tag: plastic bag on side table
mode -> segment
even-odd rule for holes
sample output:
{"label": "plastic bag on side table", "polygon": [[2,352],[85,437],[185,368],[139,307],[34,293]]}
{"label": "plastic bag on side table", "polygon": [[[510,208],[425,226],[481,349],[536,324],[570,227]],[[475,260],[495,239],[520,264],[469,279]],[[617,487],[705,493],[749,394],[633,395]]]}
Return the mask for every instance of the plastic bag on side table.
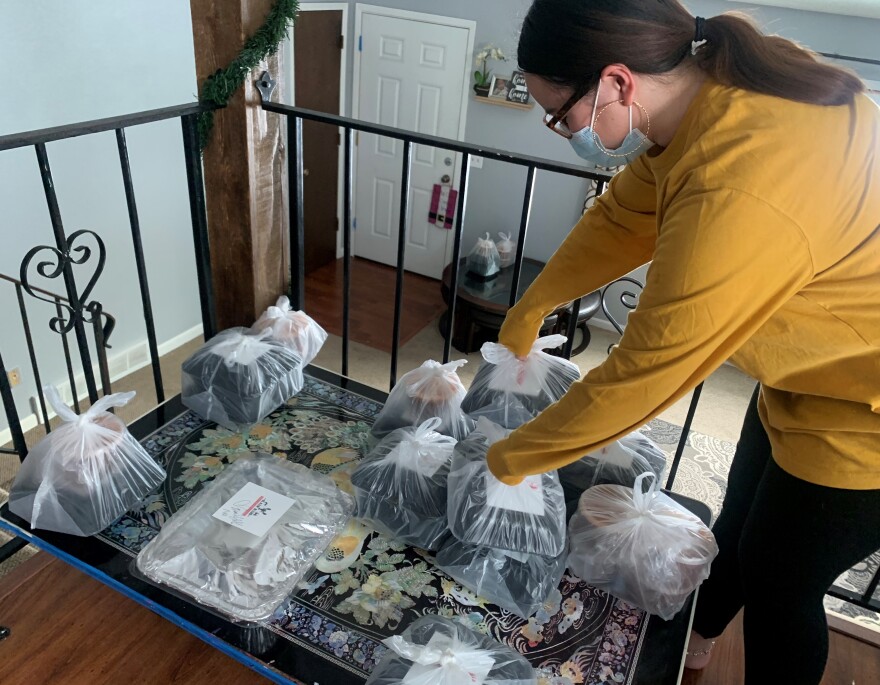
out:
{"label": "plastic bag on side table", "polygon": [[489,447],[506,436],[509,432],[481,417],[475,431],[455,448],[449,479],[448,519],[451,532],[462,542],[512,551],[555,557],[561,554],[565,548],[566,512],[563,492],[556,471],[527,477],[517,486],[506,485],[493,476],[487,466],[486,457]]}
{"label": "plastic bag on side table", "polygon": [[558,587],[566,567],[566,553],[554,557],[513,552],[463,543],[451,537],[436,555],[436,566],[462,585],[488,601],[523,618],[527,618],[537,612],[552,591]]}
{"label": "plastic bag on side table", "polygon": [[501,269],[501,259],[496,245],[491,239],[489,233],[485,233],[485,238],[478,239],[474,247],[467,257],[466,264],[468,272],[478,277],[485,278],[493,277],[499,273]]}
{"label": "plastic bag on side table", "polygon": [[83,536],[96,534],[112,523],[139,501],[162,484],[166,476],[165,472],[130,434],[123,421],[108,411],[111,407],[123,407],[135,396],[134,392],[109,395],[99,400],[83,414],[78,416],[64,404],[55,388],[46,385],[44,391],[51,405],[63,422],[32,449],[22,464],[11,489],[9,500],[10,511],[29,521],[32,527]]}
{"label": "plastic bag on side table", "polygon": [[448,473],[456,439],[435,432],[441,422],[439,418],[431,418],[416,428],[400,428],[387,435],[356,468],[351,478],[357,502],[357,516],[377,530],[414,546],[430,550],[436,549],[448,532],[446,514]]}
{"label": "plastic bag on side table", "polygon": [[154,539],[137,556],[137,569],[150,580],[167,586],[239,621],[258,621],[269,617],[275,609],[294,589],[319,556],[349,520],[354,507],[353,499],[336,488],[332,480],[305,467],[263,453],[239,459],[207,485],[168,520]]}
{"label": "plastic bag on side table", "polygon": [[384,407],[374,421],[371,434],[377,440],[400,428],[418,426],[428,419],[436,417],[442,421],[436,431],[462,441],[473,428],[474,422],[461,411],[461,402],[467,392],[455,370],[466,364],[467,360],[459,360],[443,364],[429,359],[417,368],[403,375],[389,395]]}
{"label": "plastic bag on side table", "polygon": [[[634,488],[612,485],[598,485],[582,494],[578,508],[569,525],[570,547],[568,567],[573,573],[592,585],[662,618],[669,620],[681,609],[689,595],[708,577],[711,563],[719,551],[712,532],[693,514],[660,491],[655,475],[646,473],[637,477]],[[653,478],[652,486],[644,493],[643,480]]]}
{"label": "plastic bag on side table", "polygon": [[515,264],[517,243],[511,240],[510,235],[499,231],[498,235],[500,240],[496,242],[496,247],[499,253],[501,269]]}
{"label": "plastic bag on side table", "polygon": [[641,433],[635,432],[588,455],[580,460],[559,469],[559,476],[564,488],[576,491],[578,496],[584,491],[598,484],[611,484],[632,487],[637,477],[646,472],[652,472],[658,480],[662,479],[666,466],[666,455],[655,443]]}
{"label": "plastic bag on side table", "polygon": [[268,338],[269,330],[253,336],[246,328],[233,328],[220,333],[198,350],[183,364],[182,393],[183,404],[204,418],[215,422],[228,429],[236,431],[260,421],[300,391],[303,385],[302,359],[285,345]]}
{"label": "plastic bag on side table", "polygon": [[543,350],[556,348],[565,343],[567,337],[560,335],[551,335],[537,339],[525,361],[518,359],[512,351],[500,343],[485,343],[480,350],[484,359],[462,403],[462,409],[473,418],[484,417],[505,428],[514,429],[536,417],[539,413],[560,399],[575,381],[580,378],[580,370],[575,364],[563,358],[551,355]]}
{"label": "plastic bag on side table", "polygon": [[535,670],[522,655],[486,636],[476,633],[460,623],[438,616],[423,616],[407,627],[401,635],[388,638],[383,641],[390,649],[375,667],[366,685],[537,685]]}
{"label": "plastic bag on side table", "polygon": [[304,312],[291,310],[289,299],[285,296],[281,296],[277,301],[276,305],[268,308],[257,321],[252,328],[253,333],[259,333],[267,329],[271,329],[271,338],[288,346],[300,357],[304,366],[312,362],[317,355],[327,338],[327,333],[318,323]]}

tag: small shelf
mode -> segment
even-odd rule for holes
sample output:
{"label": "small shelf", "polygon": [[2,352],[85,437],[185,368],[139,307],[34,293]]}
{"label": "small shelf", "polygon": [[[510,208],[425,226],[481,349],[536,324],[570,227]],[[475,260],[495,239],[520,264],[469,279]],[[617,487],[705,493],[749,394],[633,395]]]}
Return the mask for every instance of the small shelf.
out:
{"label": "small shelf", "polygon": [[534,102],[531,101],[526,104],[515,103],[504,100],[486,97],[484,96],[474,96],[473,99],[481,103],[494,105],[523,110],[530,110],[534,108]]}

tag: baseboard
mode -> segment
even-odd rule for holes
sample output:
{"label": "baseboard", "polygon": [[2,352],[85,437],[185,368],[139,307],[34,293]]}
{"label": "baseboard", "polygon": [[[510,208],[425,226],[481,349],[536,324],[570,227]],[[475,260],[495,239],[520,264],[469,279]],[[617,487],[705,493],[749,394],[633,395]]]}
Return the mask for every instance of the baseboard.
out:
{"label": "baseboard", "polygon": [[826,611],[826,615],[829,629],[833,631],[847,636],[870,645],[880,648],[880,633],[867,627],[832,613]]}
{"label": "baseboard", "polygon": [[[108,356],[108,366],[111,384],[151,364],[148,342],[145,340],[124,350]],[[203,326],[199,324],[158,345],[158,353],[160,358],[203,334]],[[35,413],[20,417],[21,428],[25,433],[42,424],[41,416]],[[73,395],[70,382],[66,381],[56,386],[63,400],[69,404],[73,404]],[[74,377],[80,401],[86,400],[88,396],[85,380],[85,374],[82,373]],[[0,446],[11,442],[11,432],[8,428],[0,431]],[[100,370],[96,364],[92,369],[96,379],[100,377]],[[50,420],[56,415],[50,406],[46,406]],[[37,397],[31,397],[31,407],[38,406]]]}

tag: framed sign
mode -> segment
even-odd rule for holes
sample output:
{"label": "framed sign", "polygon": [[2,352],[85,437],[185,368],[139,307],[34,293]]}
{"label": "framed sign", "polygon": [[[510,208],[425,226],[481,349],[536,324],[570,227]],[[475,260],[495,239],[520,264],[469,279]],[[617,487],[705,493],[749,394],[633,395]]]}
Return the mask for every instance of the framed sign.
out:
{"label": "framed sign", "polygon": [[527,104],[530,99],[530,95],[528,91],[525,78],[523,72],[519,71],[514,71],[510,79],[510,85],[506,99],[510,102],[522,104]]}

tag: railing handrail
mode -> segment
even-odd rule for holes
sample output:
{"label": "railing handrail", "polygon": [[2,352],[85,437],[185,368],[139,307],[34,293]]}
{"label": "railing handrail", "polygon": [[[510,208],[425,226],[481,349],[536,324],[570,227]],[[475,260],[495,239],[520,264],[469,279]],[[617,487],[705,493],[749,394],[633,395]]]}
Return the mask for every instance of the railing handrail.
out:
{"label": "railing handrail", "polygon": [[482,146],[475,144],[362,121],[350,118],[273,102],[263,101],[263,110],[299,117],[303,119],[336,125],[358,131],[429,146],[456,152],[469,154],[503,162],[608,183],[614,175],[604,172],[588,169],[575,165],[562,162],[555,162],[545,159]]}
{"label": "railing handrail", "polygon": [[[110,348],[109,339],[116,326],[116,317],[102,308],[100,314],[106,318],[106,322],[103,327],[104,333],[104,341],[105,347]],[[29,284],[30,290],[50,297],[56,300],[69,303],[70,301],[67,297]],[[0,273],[0,280],[8,282],[17,287],[24,288],[24,283],[19,280],[2,273]]]}
{"label": "railing handrail", "polygon": [[214,109],[212,106],[195,102],[149,110],[106,118],[0,136],[0,151],[12,149],[123,128],[196,114]]}

